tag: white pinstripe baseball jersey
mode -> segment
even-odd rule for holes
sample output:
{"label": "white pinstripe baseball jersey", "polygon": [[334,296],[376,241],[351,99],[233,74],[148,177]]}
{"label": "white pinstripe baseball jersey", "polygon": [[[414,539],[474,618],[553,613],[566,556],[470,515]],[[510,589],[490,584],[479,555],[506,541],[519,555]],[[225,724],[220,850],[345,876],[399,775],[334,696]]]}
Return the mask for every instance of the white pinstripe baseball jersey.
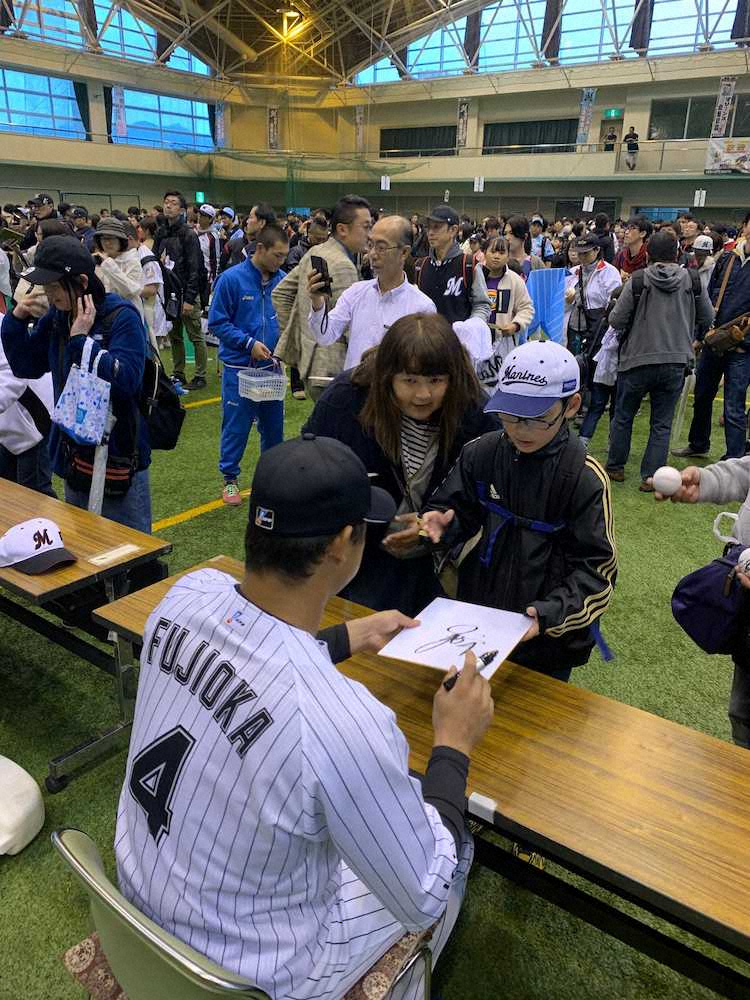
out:
{"label": "white pinstripe baseball jersey", "polygon": [[242,598],[232,578],[215,570],[199,570],[180,579],[150,616],[145,632],[138,694],[125,783],[120,797],[115,848],[121,889],[140,910],[190,945],[279,998],[308,1000],[339,997],[405,931],[430,927],[444,912],[457,866],[454,841],[434,808],[424,802],[419,782],[408,776],[407,745],[392,712],[334,667],[324,644],[262,611]]}

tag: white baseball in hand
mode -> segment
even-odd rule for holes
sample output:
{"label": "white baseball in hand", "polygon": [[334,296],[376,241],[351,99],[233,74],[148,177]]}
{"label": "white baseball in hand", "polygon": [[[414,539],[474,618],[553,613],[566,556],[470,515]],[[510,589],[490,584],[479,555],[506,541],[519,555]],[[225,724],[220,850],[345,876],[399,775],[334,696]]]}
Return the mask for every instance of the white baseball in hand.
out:
{"label": "white baseball in hand", "polygon": [[656,491],[665,496],[672,496],[682,487],[682,477],[680,471],[672,467],[665,466],[657,469],[653,476],[653,486]]}

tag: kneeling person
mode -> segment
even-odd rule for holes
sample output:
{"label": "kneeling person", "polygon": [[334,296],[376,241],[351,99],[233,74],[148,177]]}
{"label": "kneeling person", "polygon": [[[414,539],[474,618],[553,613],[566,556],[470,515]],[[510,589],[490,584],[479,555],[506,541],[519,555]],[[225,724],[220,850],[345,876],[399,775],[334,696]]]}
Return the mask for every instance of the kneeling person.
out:
{"label": "kneeling person", "polygon": [[222,424],[219,469],[224,478],[223,501],[230,505],[239,505],[242,501],[238,483],[241,462],[252,426],[257,421],[261,439],[261,452],[279,443],[283,440],[284,400],[256,402],[239,395],[239,371],[249,367],[270,368],[272,356],[279,339],[279,327],[271,297],[273,290],[284,277],[281,267],[288,253],[288,239],[280,228],[269,224],[259,231],[254,255],[222,273],[216,284],[208,316],[209,329],[220,340],[219,357],[223,363],[222,386]]}
{"label": "kneeling person", "polygon": [[[261,454],[254,478],[246,540],[246,572],[241,584],[218,570],[200,569],[180,579],[151,614],[145,630],[141,671],[126,777],[120,800],[115,847],[121,890],[142,912],[210,958],[277,997],[338,999],[407,931],[422,931],[437,923],[430,946],[438,955],[456,918],[471,857],[471,842],[462,824],[469,754],[490,724],[493,709],[489,688],[471,656],[451,692],[440,686],[434,702],[434,747],[423,785],[408,775],[408,747],[392,712],[336,669],[324,644],[315,638],[326,602],[354,577],[362,557],[366,521],[389,522],[396,506],[386,492],[371,488],[363,463],[341,442],[308,434]],[[420,996],[416,971],[403,997]]]}
{"label": "kneeling person", "polygon": [[587,663],[597,635],[596,622],[608,606],[615,580],[616,560],[609,481],[603,469],[586,451],[580,440],[569,432],[567,421],[574,416],[581,404],[579,367],[573,355],[561,346],[549,341],[529,343],[513,351],[506,359],[497,388],[485,409],[498,413],[504,428],[467,444],[450,474],[430,499],[422,524],[431,539],[452,550],[481,532],[481,538],[458,568],[458,599],[528,615],[534,620],[523,641],[512,654],[513,661],[566,681],[573,667]]}

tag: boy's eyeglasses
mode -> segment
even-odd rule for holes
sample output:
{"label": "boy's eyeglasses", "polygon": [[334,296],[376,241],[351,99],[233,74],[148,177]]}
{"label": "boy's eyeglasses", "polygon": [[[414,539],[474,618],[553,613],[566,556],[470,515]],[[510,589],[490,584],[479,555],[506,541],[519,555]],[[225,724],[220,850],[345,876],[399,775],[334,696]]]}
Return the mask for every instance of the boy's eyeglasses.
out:
{"label": "boy's eyeglasses", "polygon": [[545,430],[550,429],[556,425],[564,416],[567,408],[564,405],[561,411],[555,419],[551,420],[546,420],[542,418],[533,418],[521,417],[509,414],[501,413],[500,416],[503,423],[514,425],[524,424],[533,430]]}

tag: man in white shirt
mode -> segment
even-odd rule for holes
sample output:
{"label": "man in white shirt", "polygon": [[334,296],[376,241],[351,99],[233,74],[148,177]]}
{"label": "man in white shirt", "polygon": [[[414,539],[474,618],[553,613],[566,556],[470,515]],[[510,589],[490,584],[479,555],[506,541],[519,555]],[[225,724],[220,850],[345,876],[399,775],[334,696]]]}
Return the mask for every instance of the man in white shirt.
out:
{"label": "man in white shirt", "polygon": [[203,204],[198,211],[198,222],[195,228],[202,249],[207,278],[207,287],[201,290],[202,306],[207,306],[210,293],[217,276],[221,250],[219,237],[216,231],[216,210],[211,204]]}
{"label": "man in white shirt", "polygon": [[320,346],[329,346],[348,333],[348,346],[344,364],[345,369],[356,367],[365,351],[379,345],[390,326],[404,316],[416,313],[433,313],[437,311],[432,300],[408,281],[404,272],[404,265],[411,247],[411,226],[408,220],[399,216],[389,216],[376,223],[371,232],[369,255],[375,279],[356,282],[342,293],[332,311],[325,316],[326,297],[321,293],[324,283],[319,274],[313,270],[308,277],[308,288],[312,306],[308,319],[311,334]]}

